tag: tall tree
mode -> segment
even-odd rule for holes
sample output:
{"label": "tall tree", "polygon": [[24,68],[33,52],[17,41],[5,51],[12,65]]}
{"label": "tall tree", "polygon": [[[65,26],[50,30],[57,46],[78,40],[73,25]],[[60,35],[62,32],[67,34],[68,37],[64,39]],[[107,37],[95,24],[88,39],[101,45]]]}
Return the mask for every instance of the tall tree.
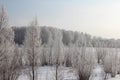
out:
{"label": "tall tree", "polygon": [[58,76],[59,74],[59,65],[61,65],[62,64],[63,54],[62,55],[63,51],[62,53],[63,49],[62,37],[62,33],[58,30],[56,28],[56,33],[55,35],[54,33],[55,37],[53,45],[53,63],[55,64],[56,68],[56,75],[55,73],[56,80],[59,80]]}
{"label": "tall tree", "polygon": [[24,43],[26,52],[29,60],[29,62],[32,67],[32,80],[35,80],[35,68],[37,59],[36,61],[37,57],[37,55],[39,52],[41,42],[40,41],[40,28],[39,30],[37,19],[35,19],[35,20],[31,22],[30,27],[26,30],[26,34],[25,41]]}
{"label": "tall tree", "polygon": [[10,72],[11,72],[10,68],[13,57],[11,57],[15,54],[13,54],[14,52],[14,31],[13,33],[11,26],[10,28],[8,17],[5,10],[4,6],[2,6],[0,14],[0,71],[1,75],[0,76],[2,76],[2,78],[0,79],[4,80],[8,80],[10,76]]}

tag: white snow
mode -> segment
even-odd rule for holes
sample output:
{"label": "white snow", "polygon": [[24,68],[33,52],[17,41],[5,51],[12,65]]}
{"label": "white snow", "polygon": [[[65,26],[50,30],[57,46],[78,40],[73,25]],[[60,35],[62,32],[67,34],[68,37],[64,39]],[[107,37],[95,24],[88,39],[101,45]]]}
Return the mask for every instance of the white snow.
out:
{"label": "white snow", "polygon": [[29,80],[28,76],[23,74],[19,76],[18,80]]}
{"label": "white snow", "polygon": [[111,78],[107,80],[120,80],[120,75],[116,75],[115,78]]}
{"label": "white snow", "polygon": [[[51,80],[55,80],[55,67],[45,66],[43,67],[38,67],[37,71],[36,69],[38,75],[37,76],[37,80],[49,80],[47,79]],[[58,78],[61,80],[78,80],[78,76],[76,70],[72,68],[68,67],[60,67],[58,71],[59,73],[58,74]],[[17,80],[30,80],[29,77],[30,79],[29,75],[29,71],[31,70],[27,69],[23,69],[25,70],[22,70],[21,74],[18,78]]]}
{"label": "white snow", "polygon": [[95,70],[94,68],[89,79],[90,80],[104,80],[105,76],[105,73],[102,65],[97,65],[95,68]]}

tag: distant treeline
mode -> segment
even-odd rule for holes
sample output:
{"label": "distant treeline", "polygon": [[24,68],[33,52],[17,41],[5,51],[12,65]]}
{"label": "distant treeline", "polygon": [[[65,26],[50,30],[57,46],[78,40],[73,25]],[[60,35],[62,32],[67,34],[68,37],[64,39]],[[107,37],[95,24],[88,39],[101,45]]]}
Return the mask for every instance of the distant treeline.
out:
{"label": "distant treeline", "polygon": [[[47,45],[52,43],[50,43],[52,39],[52,41],[54,41],[54,37],[58,37],[60,36],[56,36],[54,35],[58,32],[56,31],[60,31],[62,35],[62,41],[65,46],[71,46],[75,45],[73,46],[86,47],[100,47],[115,48],[120,48],[120,39],[114,40],[116,39],[106,39],[99,37],[95,37],[94,35],[94,37],[89,34],[88,34],[81,32],[76,32],[63,30],[51,27],[47,27],[43,26],[44,27],[40,27],[41,34],[40,32],[40,34],[42,42],[42,45]],[[28,27],[13,27],[14,33],[15,31],[15,36],[14,40],[16,44],[22,45],[24,41],[25,33],[27,28],[30,28]]]}

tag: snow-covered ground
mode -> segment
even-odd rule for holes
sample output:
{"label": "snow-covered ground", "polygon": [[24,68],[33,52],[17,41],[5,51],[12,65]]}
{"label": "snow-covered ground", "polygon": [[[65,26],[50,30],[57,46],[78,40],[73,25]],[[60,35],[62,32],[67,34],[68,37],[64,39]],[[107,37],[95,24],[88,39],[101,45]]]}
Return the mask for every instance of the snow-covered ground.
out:
{"label": "snow-covered ground", "polygon": [[120,75],[116,75],[115,78],[111,78],[107,80],[120,80]]}
{"label": "snow-covered ground", "polygon": [[[36,67],[36,72],[37,76],[36,75],[37,79],[35,80],[55,80],[55,67],[45,66],[41,67],[37,67],[39,68]],[[78,75],[76,70],[70,67],[59,67],[58,72],[58,79],[61,80],[78,80]],[[106,75],[106,72],[105,74],[103,66],[98,64],[98,66],[97,64],[93,70],[92,69],[91,75],[89,79],[90,80],[104,80]],[[23,69],[20,73],[20,75],[17,80],[30,80],[30,76],[31,72],[30,68],[25,68],[27,69]],[[108,76],[107,75],[106,80],[120,80],[120,75],[117,75],[113,78],[112,79],[109,73]]]}
{"label": "snow-covered ground", "polygon": [[90,77],[89,80],[104,80],[105,76],[105,72],[104,71],[103,66],[98,64],[99,65],[96,65],[92,72]]}
{"label": "snow-covered ground", "polygon": [[[55,67],[43,66],[45,67],[38,67],[36,70],[36,71],[38,75],[37,76],[37,80],[55,80]],[[72,68],[68,67],[60,67],[58,73],[59,71],[58,76],[58,78],[61,80],[78,80],[78,76],[76,70]],[[30,77],[29,78],[30,71],[29,73],[30,69],[24,69],[23,71],[22,69],[20,76],[19,75],[18,80],[31,80],[29,79]]]}

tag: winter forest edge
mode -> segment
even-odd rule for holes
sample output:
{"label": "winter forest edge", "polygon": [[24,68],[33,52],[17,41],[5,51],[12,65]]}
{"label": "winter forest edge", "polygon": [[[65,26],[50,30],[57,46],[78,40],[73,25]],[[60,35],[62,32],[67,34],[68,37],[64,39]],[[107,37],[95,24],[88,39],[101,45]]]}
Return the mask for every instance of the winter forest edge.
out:
{"label": "winter forest edge", "polygon": [[[38,22],[36,17],[33,21],[32,21],[28,27],[20,27],[10,26],[9,23],[8,17],[6,11],[4,7],[2,7],[0,13],[0,80],[18,80],[20,75],[23,70],[28,71],[26,72],[25,72],[29,78],[28,80],[37,80],[38,76],[42,76],[37,74],[37,71],[39,67],[49,66],[54,68],[54,78],[50,79],[45,78],[45,80],[66,80],[60,76],[60,69],[64,67],[67,68],[71,68],[75,70],[76,74],[75,73],[76,78],[74,79],[79,80],[94,80],[91,78],[91,74],[95,67],[99,65],[102,67],[103,71],[103,76],[104,76],[102,80],[108,80],[108,79],[107,75],[110,74],[112,78],[113,77],[118,74],[120,73],[120,41],[118,38],[117,40],[113,39],[106,39],[99,37],[93,37],[90,35],[82,32],[78,32],[68,31],[50,27],[39,27]],[[25,79],[20,79],[23,80],[27,80]],[[94,79],[97,80],[99,79]]]}

